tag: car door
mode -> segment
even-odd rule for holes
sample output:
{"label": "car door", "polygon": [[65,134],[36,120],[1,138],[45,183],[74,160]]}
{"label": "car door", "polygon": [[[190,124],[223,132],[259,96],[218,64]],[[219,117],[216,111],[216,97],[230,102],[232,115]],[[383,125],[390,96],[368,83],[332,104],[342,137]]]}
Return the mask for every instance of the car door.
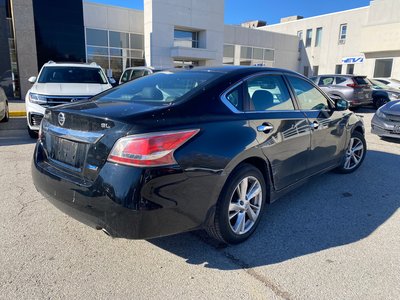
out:
{"label": "car door", "polygon": [[256,134],[257,140],[272,169],[273,178],[275,187],[278,191],[298,181],[304,177],[307,172],[307,159],[310,148],[310,128],[307,120],[303,113],[296,107],[282,74],[276,74],[267,74],[257,75],[244,81],[244,95],[247,100],[245,103],[245,110],[249,126],[253,129]]}
{"label": "car door", "polygon": [[308,160],[308,164],[310,175],[322,170],[336,165],[343,156],[344,146],[345,146],[346,120],[350,115],[349,113],[335,110],[333,102],[310,82],[304,79],[294,75],[286,75],[291,86],[301,110],[307,118],[311,130],[311,145]]}

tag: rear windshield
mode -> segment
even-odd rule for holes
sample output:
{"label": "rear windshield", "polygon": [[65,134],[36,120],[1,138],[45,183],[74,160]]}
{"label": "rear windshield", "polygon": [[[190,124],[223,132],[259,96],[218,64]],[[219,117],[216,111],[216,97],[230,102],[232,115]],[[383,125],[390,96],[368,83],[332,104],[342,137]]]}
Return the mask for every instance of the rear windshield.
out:
{"label": "rear windshield", "polygon": [[178,72],[161,72],[154,74],[151,76],[146,76],[127,83],[118,87],[101,94],[93,98],[94,100],[103,101],[117,101],[140,102],[152,102],[160,104],[167,104],[178,100],[182,97],[190,92],[194,92],[199,89],[207,83],[219,77],[220,73],[190,71],[180,71]]}
{"label": "rear windshield", "polygon": [[367,85],[369,84],[366,78],[367,77],[363,77],[357,76],[359,77],[355,77],[353,78],[355,82],[359,85]]}
{"label": "rear windshield", "polygon": [[74,83],[97,84],[107,84],[107,80],[102,70],[99,68],[75,67],[60,66],[56,67],[44,67],[42,71],[38,80],[39,83]]}

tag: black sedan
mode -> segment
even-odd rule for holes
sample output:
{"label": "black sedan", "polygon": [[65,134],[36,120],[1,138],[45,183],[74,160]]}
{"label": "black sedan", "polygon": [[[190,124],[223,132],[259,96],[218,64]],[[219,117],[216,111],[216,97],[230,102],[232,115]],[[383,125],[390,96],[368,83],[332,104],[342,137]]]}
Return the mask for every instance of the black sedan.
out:
{"label": "black sedan", "polygon": [[334,102],[309,80],[298,74],[287,70],[256,67],[222,67],[160,72],[131,82],[102,93],[87,101],[48,109],[43,120],[34,155],[32,173],[36,188],[61,210],[81,221],[114,237],[144,239],[204,228],[215,238],[226,243],[239,243],[248,238],[256,229],[265,206],[312,177],[334,169],[342,173],[350,173],[360,166],[366,154],[363,121],[348,110],[348,103],[340,98]]}

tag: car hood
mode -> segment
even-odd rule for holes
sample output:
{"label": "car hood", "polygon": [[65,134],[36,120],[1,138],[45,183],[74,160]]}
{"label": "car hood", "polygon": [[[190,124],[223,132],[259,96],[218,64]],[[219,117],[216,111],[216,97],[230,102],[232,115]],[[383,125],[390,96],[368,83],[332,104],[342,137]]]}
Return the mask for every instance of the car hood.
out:
{"label": "car hood", "polygon": [[112,87],[107,84],[93,84],[71,83],[35,83],[33,87],[31,88],[30,92],[35,93],[46,95],[57,96],[93,96],[106,90]]}
{"label": "car hood", "polygon": [[400,115],[400,100],[395,100],[397,101],[391,101],[386,104],[381,108],[382,112],[386,113],[387,114],[396,115]]}

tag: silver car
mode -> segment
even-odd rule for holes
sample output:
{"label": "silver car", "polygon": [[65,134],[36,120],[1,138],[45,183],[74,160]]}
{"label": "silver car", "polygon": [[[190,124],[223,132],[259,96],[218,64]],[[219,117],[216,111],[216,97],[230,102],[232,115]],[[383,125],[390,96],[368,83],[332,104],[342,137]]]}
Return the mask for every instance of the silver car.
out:
{"label": "silver car", "polygon": [[324,91],[330,96],[334,98],[340,98],[344,99],[348,101],[351,107],[356,107],[364,105],[368,105],[373,104],[372,88],[365,76],[347,75],[322,75],[310,78]]}
{"label": "silver car", "polygon": [[379,108],[376,112],[372,120],[371,125],[372,129],[371,132],[381,137],[400,138],[400,100],[395,101],[391,101]]}
{"label": "silver car", "polygon": [[7,122],[9,119],[9,111],[8,100],[6,95],[3,89],[0,86],[0,122]]}

